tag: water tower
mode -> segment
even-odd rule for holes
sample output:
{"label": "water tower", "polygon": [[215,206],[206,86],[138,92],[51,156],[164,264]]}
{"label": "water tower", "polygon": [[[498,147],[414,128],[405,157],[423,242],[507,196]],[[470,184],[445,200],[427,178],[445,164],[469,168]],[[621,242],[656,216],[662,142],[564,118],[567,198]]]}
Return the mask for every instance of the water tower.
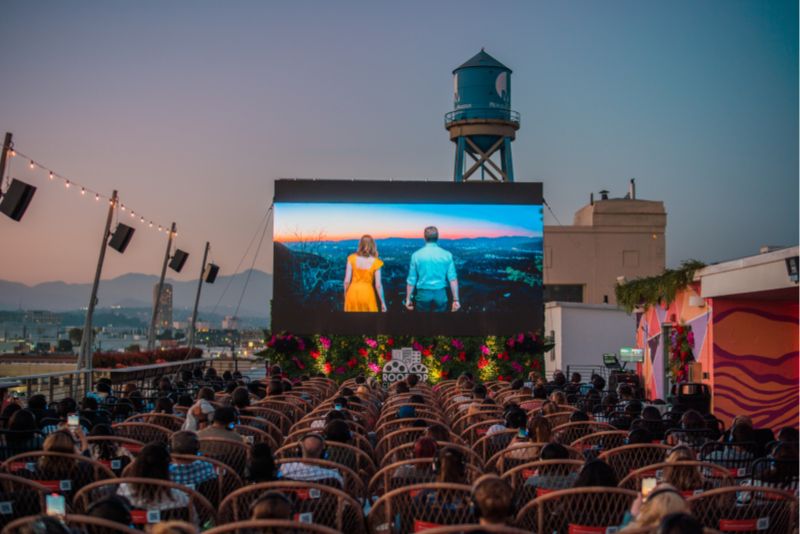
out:
{"label": "water tower", "polygon": [[[520,123],[519,114],[510,109],[510,69],[492,57],[482,49],[479,53],[453,71],[454,79],[454,110],[445,115],[445,126],[456,146],[454,176],[456,182],[466,181],[480,169],[481,180],[487,176],[497,181],[514,182],[511,146]],[[500,166],[491,157],[499,152]],[[470,166],[464,170],[467,162]]]}

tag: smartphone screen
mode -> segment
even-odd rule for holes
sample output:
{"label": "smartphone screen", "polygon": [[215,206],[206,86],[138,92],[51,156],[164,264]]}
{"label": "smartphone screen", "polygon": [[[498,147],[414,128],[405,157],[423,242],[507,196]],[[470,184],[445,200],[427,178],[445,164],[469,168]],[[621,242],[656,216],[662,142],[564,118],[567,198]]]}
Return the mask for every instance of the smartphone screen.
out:
{"label": "smartphone screen", "polygon": [[80,424],[80,420],[79,415],[75,414],[71,414],[69,415],[68,416],[68,426],[72,428],[77,428]]}
{"label": "smartphone screen", "polygon": [[657,483],[657,479],[654,477],[646,477],[642,479],[641,489],[642,497],[647,497],[652,491],[655,487]]}
{"label": "smartphone screen", "polygon": [[58,494],[48,494],[46,497],[46,511],[47,515],[60,517],[64,517],[66,515],[65,502],[65,496]]}

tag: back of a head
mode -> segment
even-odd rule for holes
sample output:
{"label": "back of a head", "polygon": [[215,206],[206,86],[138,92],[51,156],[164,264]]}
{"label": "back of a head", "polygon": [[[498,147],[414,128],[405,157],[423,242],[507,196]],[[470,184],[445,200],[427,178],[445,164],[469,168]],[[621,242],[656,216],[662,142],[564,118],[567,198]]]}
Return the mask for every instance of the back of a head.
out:
{"label": "back of a head", "polygon": [[658,534],[703,534],[703,526],[698,520],[688,513],[672,513],[663,517],[659,526]]}
{"label": "back of a head", "polygon": [[648,421],[659,422],[662,420],[660,411],[654,406],[647,406],[642,409],[641,414],[641,419]]}
{"label": "back of a head", "polygon": [[527,413],[523,410],[519,408],[513,408],[507,412],[505,419],[505,427],[512,429],[517,429],[526,428],[527,424]]}
{"label": "back of a head", "polygon": [[59,430],[54,432],[53,432],[46,437],[43,444],[43,450],[47,452],[66,453],[75,453],[75,442],[68,430]]}
{"label": "back of a head", "polygon": [[230,425],[234,424],[236,420],[236,414],[234,408],[226,406],[215,409],[213,417],[213,422],[230,429]]}
{"label": "back of a head", "polygon": [[571,422],[584,422],[591,421],[587,413],[579,410],[572,413],[569,420]]}
{"label": "back of a head", "polygon": [[524,382],[521,378],[518,378],[511,381],[510,385],[510,389],[513,390],[519,390],[523,388]]}
{"label": "back of a head", "polygon": [[695,410],[688,410],[682,415],[681,420],[681,424],[682,428],[687,430],[698,429],[702,429],[706,428],[705,420],[699,412]]}
{"label": "back of a head", "polygon": [[403,381],[399,382],[398,382],[395,388],[395,392],[399,394],[409,393],[409,388],[407,383]]}
{"label": "back of a head", "polygon": [[540,453],[540,460],[567,460],[569,457],[569,453],[565,446],[558,443],[552,442],[546,444],[542,449]]}
{"label": "back of a head", "polygon": [[548,420],[544,416],[538,415],[530,419],[527,426],[529,436],[534,442],[545,443],[550,441],[552,428]]}
{"label": "back of a head", "polygon": [[755,433],[753,429],[749,424],[743,423],[739,423],[731,429],[731,435],[732,441],[739,443],[751,442],[755,442]]}
{"label": "back of a head", "polygon": [[287,520],[291,519],[292,513],[292,505],[288,498],[280,492],[272,491],[268,491],[260,496],[251,507],[251,520],[265,520],[269,519],[278,520]]}
{"label": "back of a head", "polygon": [[348,424],[344,420],[336,419],[327,423],[324,428],[324,436],[327,441],[342,443],[349,443],[352,438]]}
{"label": "back of a head", "polygon": [[451,438],[450,433],[444,425],[436,423],[437,424],[430,425],[427,429],[426,434],[434,440],[437,441],[450,441]]}
{"label": "back of a head", "polygon": [[71,534],[71,530],[62,522],[54,516],[49,516],[43,515],[36,518],[32,521],[28,522],[21,526],[16,531],[17,534]]}
{"label": "back of a head", "polygon": [[437,445],[435,441],[429,437],[422,436],[416,440],[414,446],[414,459],[423,459],[435,457],[437,450]]}
{"label": "back of a head", "polygon": [[649,431],[643,428],[637,428],[630,431],[626,439],[626,444],[647,444],[652,442],[653,438]]}
{"label": "back of a head", "polygon": [[437,481],[449,483],[464,483],[466,476],[466,468],[464,456],[459,450],[452,447],[446,447],[439,450],[436,457]]}
{"label": "back of a head", "polygon": [[215,397],[215,393],[213,389],[209,387],[203,387],[198,391],[197,398],[208,401],[214,401]]}
{"label": "back of a head", "polygon": [[316,459],[321,458],[325,445],[325,440],[320,434],[309,434],[302,438],[300,444],[303,458]]}
{"label": "back of a head", "polygon": [[234,406],[239,409],[248,407],[250,404],[250,396],[248,391],[246,387],[239,386],[234,389],[231,395],[231,401]]}
{"label": "back of a head", "polygon": [[249,480],[256,483],[261,482],[266,482],[274,480],[276,468],[274,459],[271,447],[265,443],[258,443],[253,445],[250,457],[250,462],[248,472]]}
{"label": "back of a head", "polygon": [[582,378],[580,373],[576,372],[573,372],[571,376],[571,382],[574,384],[580,384]]}
{"label": "back of a head", "polygon": [[153,442],[148,444],[143,447],[130,467],[130,471],[129,476],[133,477],[150,478],[164,480],[170,480],[169,472],[170,456],[166,446],[159,442]]}
{"label": "back of a head", "polygon": [[8,423],[8,429],[16,431],[32,431],[37,430],[36,418],[33,412],[27,409],[22,409],[13,413]]}
{"label": "back of a head", "polygon": [[659,484],[648,496],[644,501],[635,520],[636,527],[647,527],[654,528],[658,527],[663,517],[670,514],[677,513],[690,513],[690,507],[684,498],[675,487],[668,484]]}
{"label": "back of a head", "polygon": [[151,532],[153,534],[197,534],[198,531],[196,527],[190,523],[183,521],[178,521],[175,520],[171,521],[167,521],[158,523],[153,526]]}
{"label": "back of a head", "polygon": [[88,516],[109,520],[127,526],[131,524],[131,504],[122,496],[112,495],[95,502],[88,508]]}
{"label": "back of a head", "polygon": [[513,497],[514,493],[508,483],[495,475],[486,475],[477,480],[474,486],[472,494],[474,503],[477,507],[480,514],[480,518],[491,524],[502,524],[509,520],[513,513]]}
{"label": "back of a head", "polygon": [[437,228],[433,226],[429,226],[424,229],[424,240],[427,242],[437,242],[439,238],[439,234]]}
{"label": "back of a head", "polygon": [[603,391],[606,385],[606,382],[604,378],[599,375],[594,375],[592,378],[592,382],[593,388],[599,391]]}
{"label": "back of a head", "polygon": [[553,381],[555,385],[559,387],[563,387],[567,382],[566,376],[565,376],[563,372],[557,370],[554,374]]}
{"label": "back of a head", "polygon": [[408,375],[406,379],[407,385],[411,388],[415,387],[419,382],[419,376],[415,374],[411,373],[413,374]]}
{"label": "back of a head", "polygon": [[39,411],[43,411],[47,409],[47,398],[42,394],[35,394],[30,397],[28,401],[28,409],[29,409],[35,412]]}
{"label": "back of a head", "polygon": [[573,487],[617,487],[618,481],[615,472],[606,462],[598,459],[594,459],[585,463],[578,476]]}
{"label": "back of a head", "polygon": [[77,403],[72,397],[66,397],[58,402],[57,409],[57,415],[61,418],[66,419],[67,415],[77,411]]}
{"label": "back of a head", "polygon": [[779,432],[777,437],[779,441],[790,443],[798,443],[800,440],[800,433],[797,428],[789,427],[783,427]]}
{"label": "back of a head", "polygon": [[178,431],[171,436],[170,445],[172,452],[177,454],[196,455],[199,449],[199,439],[196,433],[189,431]]}
{"label": "back of a head", "polygon": [[481,384],[479,384],[473,387],[473,396],[478,399],[485,399],[487,395],[487,390],[485,386]]}
{"label": "back of a head", "polygon": [[106,424],[100,423],[93,426],[89,433],[89,437],[102,437],[113,436],[114,434],[112,427]]}

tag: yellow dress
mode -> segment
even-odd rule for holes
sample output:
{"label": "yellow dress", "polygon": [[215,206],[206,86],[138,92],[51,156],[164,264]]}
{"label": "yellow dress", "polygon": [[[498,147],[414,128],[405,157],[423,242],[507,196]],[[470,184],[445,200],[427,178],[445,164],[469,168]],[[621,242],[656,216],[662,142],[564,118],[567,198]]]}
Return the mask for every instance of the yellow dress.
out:
{"label": "yellow dress", "polygon": [[352,274],[350,284],[345,295],[345,304],[344,308],[345,312],[378,312],[378,303],[374,287],[374,280],[375,272],[382,267],[383,263],[381,259],[375,258],[371,266],[367,269],[361,269],[357,268],[357,254],[351,254],[348,258],[348,264],[350,265]]}

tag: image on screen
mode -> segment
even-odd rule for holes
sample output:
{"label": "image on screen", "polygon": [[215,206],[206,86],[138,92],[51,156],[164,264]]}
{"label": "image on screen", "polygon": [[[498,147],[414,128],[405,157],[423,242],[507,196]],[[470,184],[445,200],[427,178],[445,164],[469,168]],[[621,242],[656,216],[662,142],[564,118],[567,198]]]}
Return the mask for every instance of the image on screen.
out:
{"label": "image on screen", "polygon": [[361,329],[402,333],[406,329],[403,324],[420,323],[419,315],[439,323],[440,329],[449,331],[457,322],[472,319],[474,329],[528,311],[531,325],[541,304],[543,219],[541,204],[516,203],[479,195],[464,195],[464,184],[436,184],[462,188],[458,196],[426,194],[424,184],[409,184],[418,189],[417,195],[383,195],[379,201],[360,198],[349,200],[345,191],[340,191],[335,202],[315,194],[310,201],[281,201],[277,195],[274,206],[275,302],[282,307],[272,312],[277,319],[287,311],[327,317],[327,330],[340,330],[336,325],[356,321]]}

